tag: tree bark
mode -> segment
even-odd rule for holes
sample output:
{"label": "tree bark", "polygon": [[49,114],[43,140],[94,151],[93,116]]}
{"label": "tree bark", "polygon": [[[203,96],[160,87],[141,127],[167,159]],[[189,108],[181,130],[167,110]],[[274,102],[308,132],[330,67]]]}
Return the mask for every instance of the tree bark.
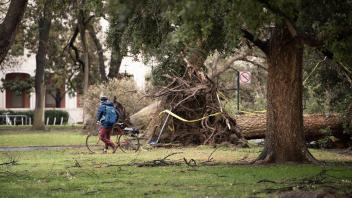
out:
{"label": "tree bark", "polygon": [[84,65],[83,72],[83,95],[85,95],[87,93],[89,85],[89,56],[87,39],[86,34],[85,12],[84,12],[83,8],[82,8],[85,3],[85,1],[81,1],[79,5],[78,16],[78,26],[80,34],[82,48],[83,50],[83,61]]}
{"label": "tree bark", "polygon": [[[317,115],[304,115],[304,130],[305,140],[308,141],[316,140],[331,134],[323,131],[320,129],[325,129],[329,128],[332,135],[340,139],[343,134],[344,136],[343,129],[343,118],[338,116],[334,114],[329,116],[321,115],[315,114]],[[241,130],[241,133],[245,139],[260,139],[265,138],[266,130],[266,114],[256,114],[254,115],[243,115],[235,117],[237,125]]]}
{"label": "tree bark", "polygon": [[51,20],[52,16],[50,6],[50,0],[46,0],[45,3],[44,8],[39,19],[38,32],[39,30],[39,40],[38,49],[36,57],[36,63],[35,84],[35,88],[36,100],[34,114],[33,128],[39,130],[45,129],[44,119],[45,99],[45,84],[44,77],[45,67],[47,63],[46,58],[47,53],[48,49],[48,42],[51,24]]}
{"label": "tree bark", "polygon": [[27,0],[14,0],[10,3],[8,11],[4,19],[3,23],[0,24],[0,64],[3,62],[7,54],[7,53],[15,38],[17,28],[19,25],[22,18],[24,14],[27,3]]}
{"label": "tree bark", "polygon": [[109,72],[108,76],[110,79],[118,77],[119,71],[120,69],[123,56],[121,52],[120,51],[120,46],[117,44],[113,44],[111,54],[111,58]]}
{"label": "tree bark", "polygon": [[257,162],[275,163],[294,162],[317,162],[309,152],[305,144],[303,128],[302,89],[302,74],[303,52],[303,44],[298,40],[293,38],[286,27],[277,27],[273,29],[267,53],[268,66],[267,99],[268,103],[267,108],[267,131],[265,141],[265,146],[263,151],[258,158]]}
{"label": "tree bark", "polygon": [[106,76],[104,60],[103,49],[101,44],[97,36],[93,26],[92,25],[88,25],[88,29],[90,36],[92,39],[96,47],[97,52],[98,56],[99,68],[100,76],[102,81],[105,82],[107,81],[107,76]]}

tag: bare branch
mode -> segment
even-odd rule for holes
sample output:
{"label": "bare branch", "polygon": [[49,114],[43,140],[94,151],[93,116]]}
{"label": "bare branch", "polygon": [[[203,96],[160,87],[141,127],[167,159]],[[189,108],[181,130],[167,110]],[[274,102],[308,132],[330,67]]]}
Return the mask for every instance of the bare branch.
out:
{"label": "bare branch", "polygon": [[249,58],[244,58],[239,60],[250,63],[266,71],[268,70],[268,69],[259,63],[248,59]]}
{"label": "bare branch", "polygon": [[88,24],[87,27],[89,34],[93,41],[95,45],[97,52],[98,55],[99,69],[101,80],[105,82],[106,80],[107,82],[107,77],[106,77],[104,61],[103,48],[96,34],[94,27],[92,25]]}
{"label": "bare branch", "polygon": [[[68,49],[69,49],[69,51],[71,58],[75,61],[73,62],[77,63],[77,61],[82,68],[84,67],[84,63],[82,59],[80,57],[78,48],[74,45],[74,44],[78,35],[79,31],[78,25],[77,25],[74,30],[74,32],[67,45],[65,46],[64,51]],[[75,56],[73,57],[71,53],[71,48],[74,52]]]}
{"label": "bare branch", "polygon": [[241,28],[241,32],[243,33],[244,38],[245,38],[250,41],[261,50],[266,54],[267,54],[268,50],[268,45],[267,41],[263,41],[257,38],[251,33],[248,30]]}
{"label": "bare branch", "polygon": [[242,60],[245,60],[247,55],[249,54],[247,53],[243,54],[238,54],[232,57],[226,61],[223,67],[223,68],[220,69],[213,73],[209,78],[212,79],[216,78],[220,75],[222,74],[230,68],[234,62]]}
{"label": "bare branch", "polygon": [[10,3],[10,0],[6,1],[8,2],[4,1],[6,2],[0,2],[1,7],[2,5],[6,5],[6,4]]}
{"label": "bare branch", "polygon": [[9,50],[11,45],[14,41],[17,29],[24,14],[25,9],[27,5],[27,0],[19,0],[15,1],[11,1],[7,12],[5,17],[3,21],[0,25],[0,63],[3,62]]}

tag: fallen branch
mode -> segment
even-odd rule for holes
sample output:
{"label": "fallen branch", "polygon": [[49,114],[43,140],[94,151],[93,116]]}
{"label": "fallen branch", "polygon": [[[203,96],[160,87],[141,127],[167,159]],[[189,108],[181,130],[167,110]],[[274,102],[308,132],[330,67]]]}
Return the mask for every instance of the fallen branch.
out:
{"label": "fallen branch", "polygon": [[13,157],[13,156],[8,153],[4,154],[7,156],[8,160],[9,161],[0,164],[1,166],[4,165],[18,165],[18,160]]}
{"label": "fallen branch", "polygon": [[8,162],[2,163],[0,165],[16,165],[19,163],[17,161],[13,160]]}
{"label": "fallen branch", "polygon": [[80,167],[82,167],[78,161],[77,159],[73,159],[75,162],[73,166],[74,167],[82,168]]}
{"label": "fallen branch", "polygon": [[220,147],[216,147],[211,153],[208,157],[207,161],[205,162],[211,162],[213,159],[212,155],[214,155],[212,154],[216,152],[215,151]]}
{"label": "fallen branch", "polygon": [[276,184],[277,182],[271,180],[263,179],[261,180],[260,180],[256,183],[272,183]]}
{"label": "fallen branch", "polygon": [[182,153],[183,152],[174,152],[176,153],[172,153],[164,157],[165,158],[149,161],[143,162],[139,163],[139,162],[132,163],[129,165],[133,165],[139,167],[148,167],[165,166],[173,165],[177,165],[179,164],[174,162],[168,161],[167,162],[167,158],[174,155]]}
{"label": "fallen branch", "polygon": [[158,144],[154,144],[151,146],[156,147],[169,148],[178,147],[182,147],[182,144],[170,143],[156,143]]}
{"label": "fallen branch", "polygon": [[188,162],[187,159],[184,157],[183,159],[186,165],[187,164],[189,166],[193,167],[197,166],[197,164],[195,160],[194,159],[190,159]]}

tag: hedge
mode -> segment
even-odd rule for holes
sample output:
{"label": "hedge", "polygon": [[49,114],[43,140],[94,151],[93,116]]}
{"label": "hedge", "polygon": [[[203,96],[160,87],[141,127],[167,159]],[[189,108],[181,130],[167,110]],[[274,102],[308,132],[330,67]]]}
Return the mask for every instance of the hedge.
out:
{"label": "hedge", "polygon": [[[67,111],[59,110],[46,110],[45,113],[45,125],[49,117],[49,125],[53,125],[54,123],[54,119],[56,116],[56,120],[55,124],[57,125],[61,123],[61,118],[63,118],[63,124],[67,124],[69,116],[68,112]],[[28,119],[31,118],[31,122],[33,123],[33,117],[34,113],[32,110],[26,111],[22,111],[4,110],[0,110],[0,115],[4,115],[7,113],[10,115],[23,115],[27,116]],[[0,124],[6,124],[6,120],[5,117],[1,117],[0,122]],[[16,124],[22,124],[22,120],[20,119],[16,119]],[[11,121],[14,122],[14,118],[11,118]],[[25,123],[28,123],[28,120],[24,120]]]}

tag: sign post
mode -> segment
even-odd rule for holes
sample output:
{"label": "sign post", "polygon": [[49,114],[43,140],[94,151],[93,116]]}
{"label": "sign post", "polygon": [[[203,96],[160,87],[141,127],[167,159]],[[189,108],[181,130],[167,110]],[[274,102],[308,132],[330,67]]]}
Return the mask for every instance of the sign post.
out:
{"label": "sign post", "polygon": [[236,85],[234,85],[238,88],[236,88],[237,106],[237,113],[241,112],[240,111],[240,85],[247,85],[251,83],[251,73],[248,71],[242,71],[234,70],[236,71],[235,73]]}
{"label": "sign post", "polygon": [[240,72],[236,70],[235,76],[236,74],[237,84],[236,82],[237,86],[236,92],[237,100],[237,112],[238,114],[240,110],[239,106],[240,98]]}

